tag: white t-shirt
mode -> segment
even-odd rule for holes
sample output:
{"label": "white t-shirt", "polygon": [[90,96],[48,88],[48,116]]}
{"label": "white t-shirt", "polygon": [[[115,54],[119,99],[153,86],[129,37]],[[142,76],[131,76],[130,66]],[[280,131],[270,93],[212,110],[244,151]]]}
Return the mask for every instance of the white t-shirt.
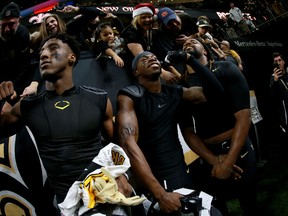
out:
{"label": "white t-shirt", "polygon": [[237,22],[238,23],[243,19],[243,15],[241,11],[238,7],[234,7],[233,9],[232,7],[229,11],[231,19]]}

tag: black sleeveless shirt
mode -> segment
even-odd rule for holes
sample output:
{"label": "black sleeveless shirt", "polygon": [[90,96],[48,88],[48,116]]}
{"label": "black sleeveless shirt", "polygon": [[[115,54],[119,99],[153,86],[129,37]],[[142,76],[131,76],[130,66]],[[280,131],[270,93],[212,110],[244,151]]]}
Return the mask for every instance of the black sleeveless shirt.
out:
{"label": "black sleeveless shirt", "polygon": [[54,91],[45,91],[37,95],[28,97],[21,101],[21,112],[25,123],[31,130],[35,138],[41,159],[45,168],[52,187],[58,198],[64,199],[69,188],[79,177],[86,167],[90,164],[92,160],[98,153],[103,146],[100,131],[103,124],[107,102],[107,92],[94,88],[80,86],[82,87],[74,87],[61,95],[57,95]]}
{"label": "black sleeveless shirt", "polygon": [[182,98],[183,90],[181,86],[163,85],[160,93],[152,93],[146,90],[140,85],[136,84],[125,88],[119,91],[119,94],[123,94],[130,97],[134,102],[134,108],[138,119],[139,135],[138,143],[148,162],[153,173],[158,180],[173,178],[178,177],[178,170],[183,170],[183,166],[186,166],[184,159],[183,151],[178,136],[177,126],[179,110],[178,109]]}

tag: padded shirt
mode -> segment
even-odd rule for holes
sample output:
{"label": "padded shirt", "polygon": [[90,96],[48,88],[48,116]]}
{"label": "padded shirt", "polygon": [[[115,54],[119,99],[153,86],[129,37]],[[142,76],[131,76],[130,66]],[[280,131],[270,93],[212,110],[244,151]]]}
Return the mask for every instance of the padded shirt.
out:
{"label": "padded shirt", "polygon": [[57,95],[55,91],[45,91],[37,95],[24,98],[21,102],[21,112],[25,123],[31,130],[35,138],[41,159],[47,172],[49,181],[57,196],[64,198],[69,188],[80,176],[86,167],[90,164],[92,160],[98,153],[103,146],[100,131],[102,127],[107,105],[107,92],[102,90],[83,86],[79,87],[74,87],[61,95]]}
{"label": "padded shirt", "polygon": [[155,177],[160,181],[164,179],[174,178],[178,176],[177,172],[185,167],[185,164],[182,147],[178,137],[177,125],[179,110],[178,111],[179,105],[182,99],[183,90],[181,86],[176,86],[162,85],[161,93],[152,93],[145,89],[140,85],[136,85],[125,88],[119,91],[119,94],[123,94],[130,97],[134,102],[134,107],[138,121],[139,133],[138,144],[145,156]]}

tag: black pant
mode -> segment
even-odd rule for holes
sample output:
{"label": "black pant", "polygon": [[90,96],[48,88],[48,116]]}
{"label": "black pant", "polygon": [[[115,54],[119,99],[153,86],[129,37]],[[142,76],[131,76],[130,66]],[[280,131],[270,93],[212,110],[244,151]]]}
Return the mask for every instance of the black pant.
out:
{"label": "black pant", "polygon": [[[235,180],[232,178],[221,180],[211,176],[212,166],[205,161],[201,158],[199,158],[190,165],[190,171],[197,190],[201,190],[213,196],[214,199],[212,204],[221,211],[224,216],[229,215],[226,203],[227,199],[236,198],[238,199],[243,210],[245,216],[252,215],[257,215],[257,198],[256,179],[257,163],[255,153],[250,139],[247,139],[244,147],[239,158],[235,164],[243,169],[243,173],[241,179]],[[223,145],[221,144],[215,144],[211,150],[216,155],[220,154],[224,154],[228,152],[229,148],[229,141]]]}

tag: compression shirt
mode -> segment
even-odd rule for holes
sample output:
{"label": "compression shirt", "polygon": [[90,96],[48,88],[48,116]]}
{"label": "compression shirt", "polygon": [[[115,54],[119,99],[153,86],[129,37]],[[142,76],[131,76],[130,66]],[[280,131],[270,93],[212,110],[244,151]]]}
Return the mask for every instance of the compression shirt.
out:
{"label": "compression shirt", "polygon": [[[195,120],[196,129],[196,133],[202,138],[207,139],[222,133],[230,129],[234,128],[236,121],[234,114],[239,111],[243,109],[250,108],[249,88],[245,78],[241,72],[236,65],[231,62],[225,61],[216,61],[213,69],[213,72],[216,76],[224,88],[223,94],[219,94],[216,98],[212,98],[208,99],[207,103],[203,103],[198,105],[192,104],[183,106],[186,111],[183,111],[182,124],[185,126],[189,125],[190,126],[195,124],[192,122],[192,118],[187,118],[187,113],[192,113]],[[187,80],[187,83],[193,83],[192,81]]]}
{"label": "compression shirt", "polygon": [[35,138],[43,164],[47,172],[48,178],[53,189],[58,198],[64,199],[69,188],[80,176],[86,167],[90,164],[92,160],[103,146],[100,132],[105,114],[107,102],[107,94],[105,91],[93,88],[81,86],[82,87],[74,87],[61,95],[57,95],[55,91],[45,91],[37,95],[24,98],[21,102],[21,112],[25,123],[31,130]]}
{"label": "compression shirt", "polygon": [[[146,90],[141,85],[137,85],[124,88],[118,92],[120,94],[128,96],[134,101],[134,108],[137,116],[139,132],[138,144],[145,156],[155,177],[160,181],[160,179],[167,179],[179,176],[179,170],[183,170],[183,166],[186,166],[184,159],[183,152],[178,136],[177,125],[178,108],[182,97],[183,91],[182,86],[174,86],[162,85],[162,89],[160,93],[152,93]],[[136,88],[137,93],[134,92]]]}

